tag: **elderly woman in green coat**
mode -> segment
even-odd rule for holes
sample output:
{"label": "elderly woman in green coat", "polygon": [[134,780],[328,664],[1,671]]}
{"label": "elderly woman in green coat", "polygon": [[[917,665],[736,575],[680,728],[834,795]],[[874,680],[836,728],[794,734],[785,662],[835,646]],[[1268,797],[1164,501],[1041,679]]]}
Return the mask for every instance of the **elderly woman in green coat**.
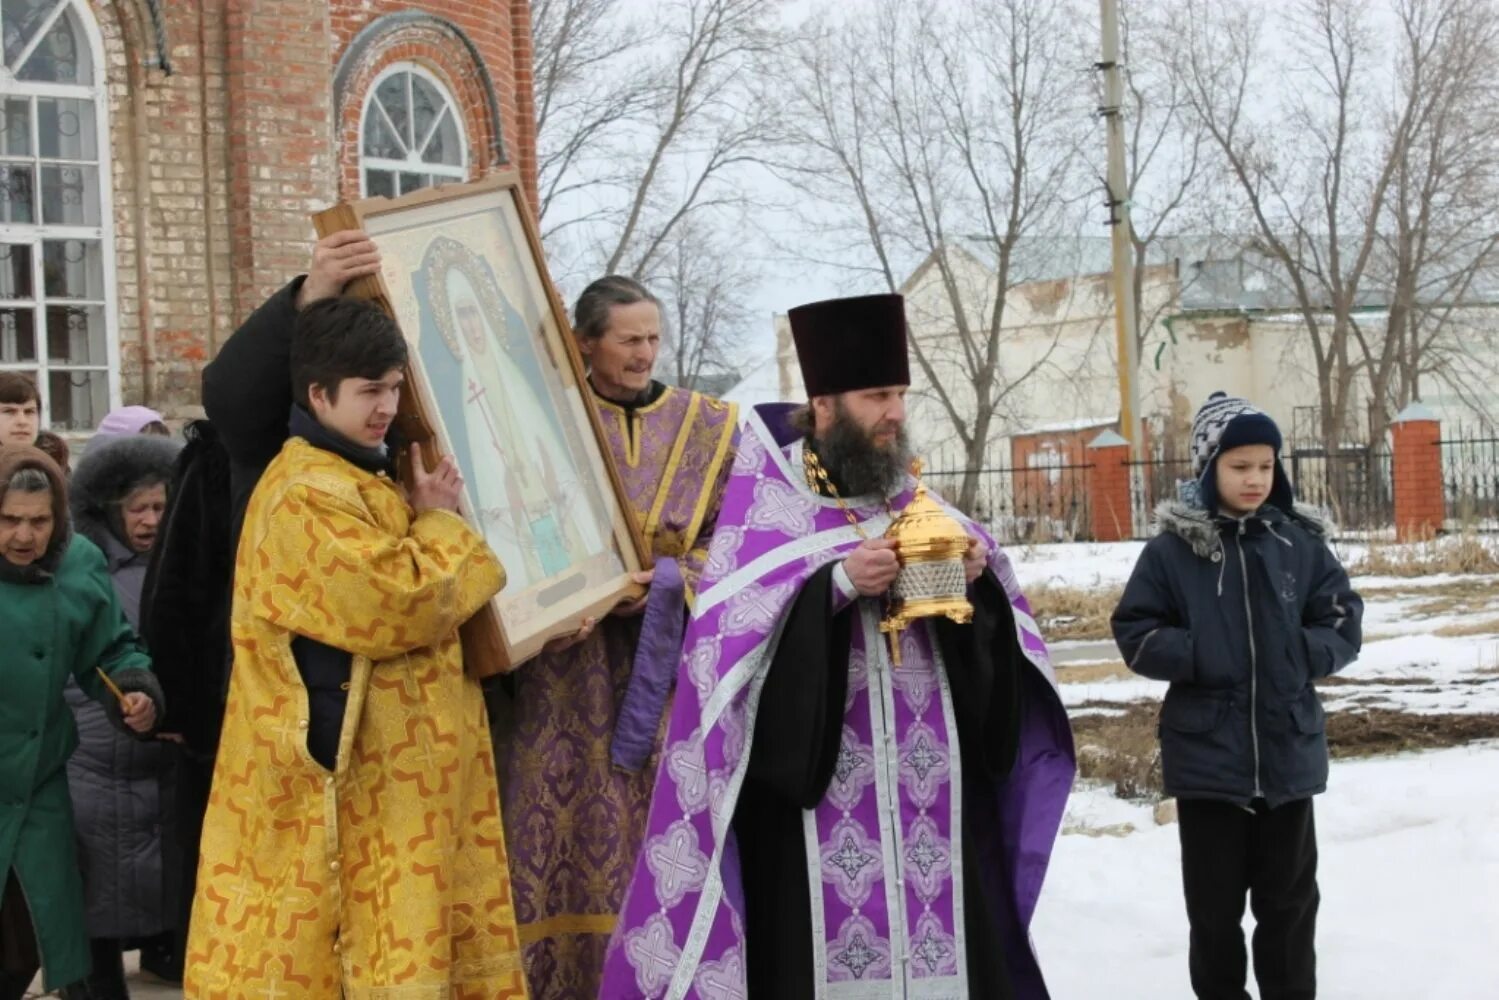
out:
{"label": "elderly woman in green coat", "polygon": [[[119,725],[145,739],[151,735],[162,704],[148,659],[123,616],[100,549],[85,539],[72,537],[68,528],[66,482],[58,466],[40,450],[22,446],[0,446],[0,682],[0,880],[0,1000],[20,1000],[39,967],[50,990],[76,982],[89,973],[89,951],[65,763],[78,742],[74,722],[63,696],[65,680],[72,675],[86,692],[102,701]],[[107,673],[118,695],[99,676]]]}

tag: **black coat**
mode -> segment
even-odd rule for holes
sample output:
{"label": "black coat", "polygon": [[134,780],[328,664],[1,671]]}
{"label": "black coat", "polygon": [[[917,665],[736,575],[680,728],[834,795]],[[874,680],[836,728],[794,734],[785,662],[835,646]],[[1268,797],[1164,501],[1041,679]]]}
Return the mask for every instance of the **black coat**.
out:
{"label": "black coat", "polygon": [[182,734],[190,752],[210,758],[216,749],[226,696],[229,649],[229,616],[233,551],[230,540],[231,506],[228,457],[211,422],[195,421],[186,429],[188,444],[178,456],[168,502],[142,592],[140,634],[152,652],[154,667],[168,698],[168,716],[163,721],[163,731]]}
{"label": "black coat", "polygon": [[227,691],[231,654],[229,632],[234,557],[245,507],[263,469],[285,444],[292,393],[289,372],[291,335],[296,316],[295,300],[304,279],[299,276],[266,301],[238,328],[203,372],[202,400],[209,419],[192,424],[188,446],[179,458],[158,543],[144,589],[141,631],[155,656],[164,687],[170,692],[173,717],[165,722],[166,730],[182,733],[190,750],[209,761],[216,751]]}
{"label": "black coat", "polygon": [[1297,506],[1293,515],[1269,504],[1244,520],[1212,516],[1202,510],[1172,503],[1158,511],[1161,531],[1143,551],[1112,620],[1113,634],[1128,667],[1143,676],[1172,682],[1161,711],[1160,733],[1165,789],[1172,796],[1226,800],[1243,805],[1262,797],[1272,807],[1324,791],[1329,771],[1324,711],[1312,682],[1346,667],[1359,654],[1363,604],[1324,538],[1325,526],[1309,509]]}
{"label": "black coat", "polygon": [[293,327],[297,318],[296,299],[305,278],[297,277],[255,310],[224,344],[212,362],[204,369],[202,383],[203,405],[218,434],[230,461],[233,514],[231,554],[236,546],[244,512],[259,477],[288,438],[288,417],[293,400],[290,378],[290,352]]}

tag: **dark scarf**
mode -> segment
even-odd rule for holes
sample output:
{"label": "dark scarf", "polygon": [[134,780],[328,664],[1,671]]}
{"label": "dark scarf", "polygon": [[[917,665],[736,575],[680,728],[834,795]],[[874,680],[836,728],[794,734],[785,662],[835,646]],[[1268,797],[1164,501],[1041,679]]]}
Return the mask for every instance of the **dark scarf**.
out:
{"label": "dark scarf", "polygon": [[43,557],[24,566],[17,565],[0,557],[0,582],[32,585],[46,583],[52,579],[68,546],[66,542],[59,546],[51,547]]}
{"label": "dark scarf", "polygon": [[367,472],[395,476],[393,435],[388,437],[386,445],[376,448],[362,446],[329,429],[316,420],[314,416],[299,404],[293,404],[289,419],[289,431],[292,436],[301,437],[313,446],[339,456]]}
{"label": "dark scarf", "polygon": [[667,389],[666,384],[653,379],[648,387],[635,397],[629,400],[616,399],[605,394],[596,387],[590,377],[588,381],[589,387],[595,396],[603,400],[626,410],[628,414],[634,415],[635,411],[658,401]]}
{"label": "dark scarf", "polygon": [[639,418],[638,410],[659,400],[667,388],[665,384],[653,379],[648,388],[631,400],[619,400],[608,396],[597,389],[590,377],[587,381],[591,392],[599,399],[621,408],[625,411],[625,421],[630,443],[634,444],[637,434],[636,428]]}

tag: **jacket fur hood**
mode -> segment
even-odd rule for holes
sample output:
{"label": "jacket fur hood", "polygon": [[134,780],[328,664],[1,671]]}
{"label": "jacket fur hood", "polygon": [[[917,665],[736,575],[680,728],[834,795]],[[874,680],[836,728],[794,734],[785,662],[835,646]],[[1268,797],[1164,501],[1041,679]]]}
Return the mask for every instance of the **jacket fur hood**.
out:
{"label": "jacket fur hood", "polygon": [[103,535],[112,532],[118,521],[110,516],[113,508],[140,485],[168,484],[172,481],[175,462],[182,446],[180,442],[154,435],[131,435],[110,438],[89,449],[74,471],[70,484],[70,506],[76,530],[103,548]]}
{"label": "jacket fur hood", "polygon": [[[1176,535],[1188,543],[1197,556],[1208,559],[1219,550],[1220,525],[1223,519],[1210,514],[1206,509],[1177,500],[1169,500],[1159,504],[1154,512],[1159,531]],[[1327,540],[1332,534],[1333,525],[1329,514],[1321,508],[1295,501],[1289,515],[1278,507],[1268,506],[1253,516],[1273,523],[1293,523],[1300,526],[1315,538]]]}

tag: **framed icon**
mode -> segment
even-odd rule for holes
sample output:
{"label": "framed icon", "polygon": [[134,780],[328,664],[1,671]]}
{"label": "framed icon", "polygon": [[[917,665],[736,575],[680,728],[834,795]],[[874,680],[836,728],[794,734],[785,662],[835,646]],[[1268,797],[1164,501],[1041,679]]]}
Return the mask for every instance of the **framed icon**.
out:
{"label": "framed icon", "polygon": [[479,677],[509,670],[535,655],[549,639],[573,632],[584,617],[602,617],[620,600],[640,593],[629,574],[649,566],[649,555],[627,503],[585,380],[585,371],[567,317],[546,271],[542,249],[516,173],[503,172],[477,182],[423,190],[397,199],[373,198],[343,204],[313,216],[320,236],[347,229],[364,229],[382,253],[381,274],[354,283],[345,293],[373,298],[395,318],[412,349],[399,426],[408,440],[420,443],[428,466],[452,454],[465,478],[460,512],[484,536],[506,570],[507,582],[500,594],[463,629],[466,664]]}

